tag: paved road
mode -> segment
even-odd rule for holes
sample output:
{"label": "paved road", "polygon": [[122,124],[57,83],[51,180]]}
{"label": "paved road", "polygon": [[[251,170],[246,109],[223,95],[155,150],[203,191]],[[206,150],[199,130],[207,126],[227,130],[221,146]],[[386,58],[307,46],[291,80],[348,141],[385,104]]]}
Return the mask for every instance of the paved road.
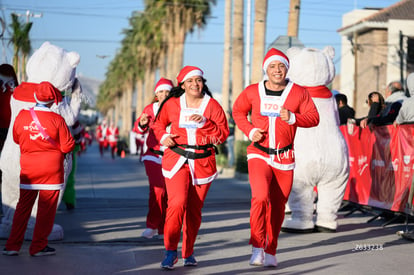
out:
{"label": "paved road", "polygon": [[[195,248],[195,255],[199,263],[198,267],[183,267],[181,258],[173,271],[160,270],[159,265],[163,257],[163,242],[157,239],[147,240],[139,237],[145,226],[147,206],[148,187],[144,168],[136,156],[129,156],[112,160],[108,154],[101,158],[95,145],[79,158],[77,176],[77,208],[69,212],[61,204],[56,217],[56,223],[62,225],[65,231],[64,240],[50,243],[58,251],[56,256],[34,258],[29,256],[28,250],[29,242],[25,242],[18,257],[9,257],[0,255],[0,274],[88,274],[92,275],[99,274],[170,274],[374,274],[412,274],[412,261],[414,253],[414,243],[396,236],[396,231],[408,229],[402,224],[397,222],[383,227],[384,221],[380,218],[368,223],[373,215],[358,211],[346,217],[349,212],[340,212],[338,233],[323,233],[301,234],[281,233],[277,258],[279,263],[277,268],[250,267],[248,262],[252,248],[248,245],[249,233],[249,211],[250,189],[247,181],[231,178],[221,177],[214,182],[207,197],[203,213],[203,220]],[[407,228],[412,231],[414,227],[411,222]],[[6,240],[0,240],[0,245],[4,246]]]}

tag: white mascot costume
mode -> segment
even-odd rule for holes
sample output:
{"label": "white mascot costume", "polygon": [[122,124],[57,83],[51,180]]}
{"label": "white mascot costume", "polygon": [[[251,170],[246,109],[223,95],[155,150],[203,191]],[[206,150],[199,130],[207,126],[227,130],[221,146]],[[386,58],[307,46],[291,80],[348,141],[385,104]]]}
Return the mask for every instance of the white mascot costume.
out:
{"label": "white mascot costume", "polygon": [[[342,201],[349,175],[348,151],[347,146],[339,127],[339,118],[335,99],[331,92],[326,86],[331,83],[335,75],[335,68],[333,63],[334,51],[333,47],[327,46],[322,50],[307,48],[302,49],[294,47],[287,50],[287,54],[290,60],[290,66],[287,77],[296,83],[307,88],[319,112],[320,122],[317,127],[297,129],[294,145],[296,166],[294,172],[294,180],[292,190],[288,202],[291,212],[291,216],[286,216],[281,230],[285,232],[305,233],[317,231],[328,232],[335,232],[337,228],[337,214]],[[316,217],[314,220],[314,189],[315,185],[317,189]]]}
{"label": "white mascot costume", "polygon": [[[68,126],[72,126],[76,120],[80,110],[82,91],[78,80],[75,78],[76,68],[80,60],[79,54],[75,52],[69,52],[48,42],[44,42],[41,46],[29,59],[26,67],[26,71],[28,79],[27,82],[38,84],[43,81],[47,81],[54,85],[65,97],[58,105],[54,104],[51,109],[55,112],[60,114],[65,120]],[[13,140],[12,131],[9,130],[7,136],[0,160],[0,167],[3,172],[2,181],[2,208],[4,216],[1,221],[0,226],[0,239],[7,239],[10,233],[14,212],[19,198],[20,172],[20,148]],[[22,98],[17,95],[13,95],[10,102],[12,111],[12,116],[10,126],[11,130],[17,115],[22,109],[33,107],[36,103],[33,96]],[[37,209],[37,203],[35,203],[25,236],[25,240],[31,240],[33,233]],[[63,228],[59,225],[55,224],[51,233],[48,238],[50,240],[58,240],[63,239]],[[65,182],[71,170],[71,157],[67,157],[64,164],[65,170]],[[59,203],[63,194],[64,188],[61,191]],[[65,93],[72,92],[70,101],[69,98],[70,94]]]}

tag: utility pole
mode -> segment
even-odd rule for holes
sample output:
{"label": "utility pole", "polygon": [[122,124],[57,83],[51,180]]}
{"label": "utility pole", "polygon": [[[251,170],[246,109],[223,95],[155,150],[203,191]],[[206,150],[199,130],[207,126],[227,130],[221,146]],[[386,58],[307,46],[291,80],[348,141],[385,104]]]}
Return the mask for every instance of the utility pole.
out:
{"label": "utility pole", "polygon": [[251,0],[247,0],[247,11],[246,9],[247,14],[246,21],[247,19],[246,28],[246,41],[245,46],[246,44],[245,58],[246,62],[245,69],[244,86],[246,87],[251,84],[250,83],[250,70],[251,64],[250,60],[251,60],[250,56],[251,32]]}
{"label": "utility pole", "polygon": [[290,0],[290,4],[288,20],[288,26],[287,35],[290,37],[298,37],[299,16],[300,10],[300,0]]}

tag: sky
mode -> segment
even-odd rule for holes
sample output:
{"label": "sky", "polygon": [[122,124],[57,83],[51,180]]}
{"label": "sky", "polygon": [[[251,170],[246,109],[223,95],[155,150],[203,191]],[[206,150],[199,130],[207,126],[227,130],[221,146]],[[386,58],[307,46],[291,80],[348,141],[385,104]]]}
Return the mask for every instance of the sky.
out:
{"label": "sky", "polygon": [[[33,49],[37,49],[44,41],[48,41],[69,51],[75,51],[80,54],[81,60],[77,70],[78,75],[104,81],[108,65],[121,47],[121,40],[125,37],[123,31],[129,27],[128,20],[131,16],[133,11],[144,11],[144,5],[142,0],[24,0],[0,0],[1,15],[9,26],[11,20],[10,13],[20,14],[21,21],[29,20],[34,23],[30,35]],[[302,0],[299,23],[298,39],[306,46],[321,49],[328,45],[334,46],[336,52],[334,60],[338,74],[342,57],[340,46],[341,36],[336,32],[342,25],[342,15],[356,9],[368,7],[382,8],[395,4],[398,0]],[[224,44],[224,0],[218,0],[212,8],[212,12],[205,28],[196,30],[187,36],[184,59],[184,65],[192,65],[200,67],[203,71],[209,87],[214,93],[220,93],[222,78],[222,64]],[[289,0],[268,0],[268,11],[266,37],[266,49],[277,37],[287,34]],[[3,37],[1,63],[11,63],[12,49],[7,40],[10,36],[6,29]],[[245,10],[247,6],[247,1],[251,1],[252,11],[252,20],[254,13],[254,0],[245,0]]]}

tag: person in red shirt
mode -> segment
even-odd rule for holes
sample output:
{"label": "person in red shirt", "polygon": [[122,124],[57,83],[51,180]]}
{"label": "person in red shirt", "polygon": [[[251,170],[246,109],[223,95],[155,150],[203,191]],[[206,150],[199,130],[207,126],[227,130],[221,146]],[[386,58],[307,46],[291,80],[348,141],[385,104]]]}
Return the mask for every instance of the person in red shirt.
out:
{"label": "person in red shirt", "polygon": [[156,84],[154,89],[155,95],[154,102],[148,105],[144,108],[143,112],[137,120],[138,122],[134,131],[140,135],[144,135],[145,139],[143,150],[143,154],[141,159],[144,163],[149,182],[149,198],[148,203],[149,207],[146,222],[146,228],[141,235],[146,238],[151,238],[158,233],[158,238],[163,238],[164,230],[164,226],[167,204],[167,197],[164,176],[163,178],[162,171],[161,162],[164,149],[156,139],[153,131],[151,127],[153,124],[160,105],[168,95],[173,86],[172,80],[161,78]]}
{"label": "person in red shirt", "polygon": [[193,254],[195,242],[201,222],[201,211],[208,191],[212,181],[218,176],[215,157],[215,145],[222,144],[229,134],[229,130],[226,115],[219,103],[213,99],[203,77],[203,70],[193,66],[185,66],[180,72],[177,77],[178,86],[172,89],[168,97],[161,105],[152,128],[156,137],[162,145],[166,146],[162,160],[162,170],[165,180],[168,202],[164,231],[165,258],[160,265],[165,269],[173,269],[177,259],[177,249],[181,234],[181,228],[183,228],[182,255],[184,266],[196,266],[197,262]]}
{"label": "person in red shirt", "polygon": [[74,150],[75,142],[63,118],[49,109],[52,105],[62,100],[61,92],[48,82],[40,82],[33,91],[37,103],[35,107],[28,109],[24,109],[17,115],[13,127],[13,139],[20,147],[21,156],[20,161],[21,165],[20,178],[20,197],[14,214],[11,232],[2,254],[12,256],[18,254],[24,240],[24,236],[33,205],[38,197],[38,211],[32,240],[29,250],[30,256],[43,256],[55,254],[55,249],[48,246],[48,235],[51,233],[57,208],[59,193],[64,184],[64,169],[63,165],[64,155]]}
{"label": "person in red shirt", "polygon": [[250,217],[251,235],[249,243],[253,246],[250,264],[277,267],[276,252],[278,239],[285,213],[285,206],[293,184],[293,171],[295,164],[294,160],[293,143],[297,127],[310,127],[317,126],[319,122],[319,115],[312,99],[306,89],[289,81],[286,77],[289,66],[289,58],[279,50],[271,48],[265,56],[262,67],[265,74],[262,81],[246,87],[238,97],[233,106],[233,118],[238,127],[252,142],[247,148],[248,170],[252,196]]}

